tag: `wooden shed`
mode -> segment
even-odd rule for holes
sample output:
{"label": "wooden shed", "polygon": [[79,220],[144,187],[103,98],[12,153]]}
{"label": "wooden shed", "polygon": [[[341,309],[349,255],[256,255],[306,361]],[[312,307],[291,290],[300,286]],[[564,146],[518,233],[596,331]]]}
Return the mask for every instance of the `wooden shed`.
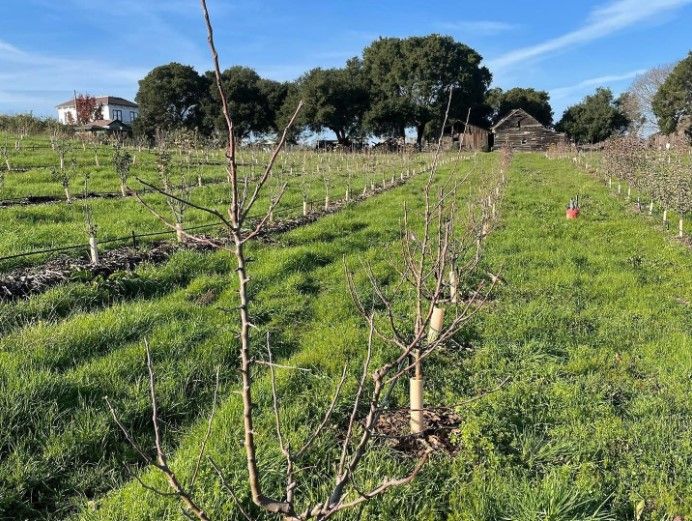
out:
{"label": "wooden shed", "polygon": [[488,130],[472,124],[466,124],[464,129],[455,136],[455,142],[457,147],[462,150],[490,150],[490,143],[489,139],[490,133]]}
{"label": "wooden shed", "polygon": [[458,122],[451,126],[449,130],[445,129],[445,134],[442,139],[442,148],[445,150],[473,150],[486,151],[490,150],[489,131],[481,127],[471,124],[465,125],[464,123]]}
{"label": "wooden shed", "polygon": [[493,151],[507,146],[515,150],[536,151],[544,151],[552,144],[557,144],[566,142],[565,134],[558,133],[542,124],[532,116],[522,109],[518,108],[513,110],[490,129],[493,135]]}

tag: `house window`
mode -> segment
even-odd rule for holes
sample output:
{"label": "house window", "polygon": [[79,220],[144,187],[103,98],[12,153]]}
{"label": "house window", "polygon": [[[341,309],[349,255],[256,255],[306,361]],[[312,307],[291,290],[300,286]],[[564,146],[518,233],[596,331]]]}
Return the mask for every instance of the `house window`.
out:
{"label": "house window", "polygon": [[521,120],[518,120],[517,123],[517,128],[521,128]]}
{"label": "house window", "polygon": [[111,111],[113,112],[113,120],[116,120],[121,121],[122,119],[122,110],[113,109],[115,110]]}
{"label": "house window", "polygon": [[137,116],[137,114],[135,111],[131,111],[130,114],[130,119],[131,123],[132,121],[133,123]]}

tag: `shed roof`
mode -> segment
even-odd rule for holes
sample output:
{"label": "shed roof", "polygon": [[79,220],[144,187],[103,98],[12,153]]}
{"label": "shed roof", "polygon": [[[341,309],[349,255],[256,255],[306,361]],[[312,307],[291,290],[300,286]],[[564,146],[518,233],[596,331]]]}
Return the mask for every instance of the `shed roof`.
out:
{"label": "shed roof", "polygon": [[491,127],[490,131],[495,131],[499,127],[504,124],[507,120],[516,115],[521,115],[524,117],[528,117],[534,120],[539,124],[543,126],[537,119],[528,113],[524,109],[518,108],[511,111],[494,125]]}
{"label": "shed roof", "polygon": [[96,120],[91,122],[83,126],[84,130],[98,130],[102,129],[107,130],[128,130],[132,127],[118,120]]}

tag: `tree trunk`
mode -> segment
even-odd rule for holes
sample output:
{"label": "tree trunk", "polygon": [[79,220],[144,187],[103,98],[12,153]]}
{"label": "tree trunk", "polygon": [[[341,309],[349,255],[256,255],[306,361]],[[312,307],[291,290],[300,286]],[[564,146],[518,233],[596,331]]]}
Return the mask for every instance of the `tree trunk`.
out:
{"label": "tree trunk", "polygon": [[342,129],[338,129],[340,130],[334,130],[337,140],[338,143],[343,146],[347,146],[348,144],[348,139],[344,130]]}
{"label": "tree trunk", "polygon": [[419,150],[422,146],[422,142],[425,128],[425,124],[420,124],[416,126],[417,137],[416,138],[416,143]]}

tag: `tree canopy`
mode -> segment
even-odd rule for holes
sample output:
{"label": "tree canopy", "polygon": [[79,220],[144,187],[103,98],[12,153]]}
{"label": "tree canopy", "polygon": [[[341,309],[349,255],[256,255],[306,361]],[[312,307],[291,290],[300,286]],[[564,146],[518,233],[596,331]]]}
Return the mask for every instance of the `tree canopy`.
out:
{"label": "tree canopy", "polygon": [[682,129],[688,136],[692,137],[692,50],[686,58],[680,61],[673,69],[657,91],[652,101],[653,111],[657,118],[659,127],[663,133],[675,132],[682,123],[686,127]]}
{"label": "tree canopy", "polygon": [[371,83],[372,105],[366,116],[367,124],[375,133],[403,136],[407,127],[415,127],[417,134],[417,142],[420,144],[431,123],[441,119],[446,106],[450,87],[454,88],[453,104],[449,113],[452,119],[462,119],[468,107],[482,107],[485,94],[491,80],[491,75],[487,68],[480,65],[482,58],[476,51],[450,37],[434,34],[423,37],[395,38],[380,38],[365,49],[363,54],[364,68]]}
{"label": "tree canopy", "polygon": [[156,68],[149,72],[139,83],[139,90],[135,99],[139,106],[139,116],[135,122],[135,131],[152,137],[157,129],[168,130],[181,128],[194,129],[199,128],[203,120],[202,104],[209,90],[207,81],[196,72],[192,67],[173,62]]}
{"label": "tree canopy", "polygon": [[578,143],[593,143],[605,140],[613,134],[622,133],[628,128],[629,120],[624,112],[621,99],[615,100],[611,90],[606,88],[598,88],[594,94],[585,97],[583,101],[570,107],[566,110],[556,128],[560,131],[565,132]]}
{"label": "tree canopy", "polygon": [[[312,131],[319,132],[326,128],[334,132],[340,144],[348,144],[350,140],[356,137],[362,137],[364,130],[363,122],[365,114],[369,107],[369,93],[360,60],[352,58],[345,68],[338,68],[326,69],[317,68],[310,71],[299,79],[297,83],[297,95],[304,100],[305,105],[299,121]],[[295,109],[295,95],[291,100],[291,104],[287,109]]]}
{"label": "tree canopy", "polygon": [[[263,134],[274,130],[277,108],[283,100],[285,93],[280,83],[262,79],[253,69],[241,66],[234,66],[222,72],[222,83],[231,114],[234,120],[234,127],[237,137],[242,140],[253,134]],[[206,75],[209,87],[207,100],[203,102],[204,108],[205,126],[207,129],[223,130],[225,123],[220,108],[218,89],[214,83],[212,73],[208,71]]]}
{"label": "tree canopy", "polygon": [[[405,38],[380,38],[365,49],[362,57],[349,60],[342,68],[312,69],[294,82],[282,83],[262,78],[251,68],[236,65],[222,72],[222,81],[239,139],[283,129],[301,99],[305,106],[288,139],[294,139],[304,129],[315,132],[330,129],[342,145],[368,134],[403,137],[409,127],[416,130],[418,145],[426,137],[437,137],[446,109],[450,88],[454,90],[448,121],[453,125],[470,115],[470,122],[484,126],[489,123],[491,111],[485,100],[492,74],[481,63],[482,57],[474,50],[450,37],[434,34]],[[140,106],[140,116],[135,125],[135,131],[152,137],[157,130],[196,129],[205,135],[221,129],[224,124],[220,111],[219,96],[211,73],[199,74],[191,67],[174,62],[154,69],[141,81],[136,100]],[[532,91],[538,100],[542,94]]]}
{"label": "tree canopy", "polygon": [[515,109],[521,108],[534,117],[541,123],[546,126],[552,126],[553,122],[553,112],[549,100],[549,92],[536,90],[532,88],[521,88],[517,87],[504,92],[501,88],[490,89],[487,95],[486,100],[492,111],[492,123],[494,124],[511,111]]}

